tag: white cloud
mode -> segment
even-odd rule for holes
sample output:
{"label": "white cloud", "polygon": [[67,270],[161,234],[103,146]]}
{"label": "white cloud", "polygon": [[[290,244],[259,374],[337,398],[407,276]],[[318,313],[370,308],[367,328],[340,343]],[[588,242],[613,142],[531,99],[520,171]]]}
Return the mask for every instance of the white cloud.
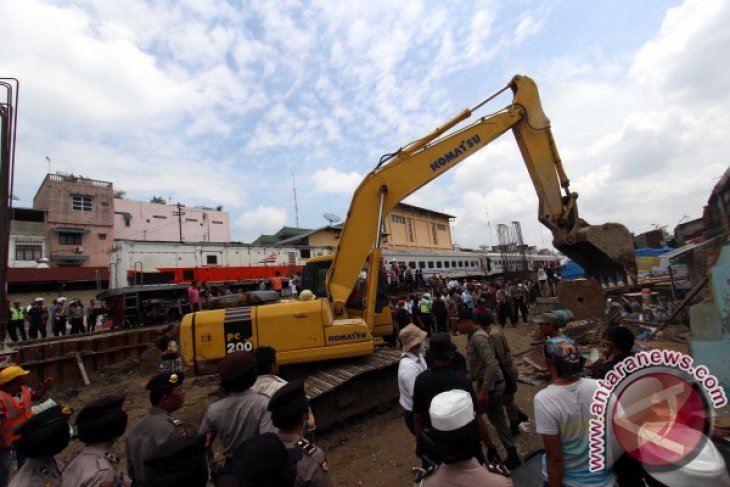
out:
{"label": "white cloud", "polygon": [[312,184],[312,190],[316,193],[333,193],[352,194],[355,190],[362,180],[363,176],[355,172],[343,172],[337,169],[331,167],[318,170],[311,176],[310,180]]}
{"label": "white cloud", "polygon": [[287,221],[287,210],[279,207],[263,206],[259,206],[254,209],[243,212],[235,221],[235,225],[244,230],[249,236],[256,235],[252,232],[258,231],[265,234],[269,234],[274,232],[281,228]]}

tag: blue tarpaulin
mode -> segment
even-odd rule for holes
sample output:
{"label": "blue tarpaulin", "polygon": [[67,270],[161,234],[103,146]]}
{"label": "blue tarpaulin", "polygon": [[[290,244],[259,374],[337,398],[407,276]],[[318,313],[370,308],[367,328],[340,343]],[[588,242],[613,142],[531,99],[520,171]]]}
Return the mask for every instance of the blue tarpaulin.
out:
{"label": "blue tarpaulin", "polygon": [[[569,260],[560,267],[561,278],[568,280],[585,277],[585,271],[580,265],[573,261]],[[646,257],[659,256],[674,250],[674,249],[667,246],[659,248],[645,248],[635,249],[635,257]]]}

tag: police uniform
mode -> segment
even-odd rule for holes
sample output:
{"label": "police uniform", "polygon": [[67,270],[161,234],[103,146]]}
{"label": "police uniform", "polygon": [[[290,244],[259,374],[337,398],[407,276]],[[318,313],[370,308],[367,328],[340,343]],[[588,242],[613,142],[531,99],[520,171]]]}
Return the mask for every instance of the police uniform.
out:
{"label": "police uniform", "polygon": [[54,456],[66,448],[70,439],[68,420],[68,415],[64,413],[60,406],[53,406],[33,416],[21,425],[17,431],[19,438],[15,443],[16,450],[21,455],[27,456],[28,460],[9,483],[9,487],[27,487],[31,486],[46,487],[56,487],[61,485],[61,472],[64,464]]}
{"label": "police uniform", "polygon": [[472,380],[476,382],[477,395],[484,389],[488,394],[488,403],[485,411],[490,421],[495,428],[505,449],[514,448],[514,443],[504,411],[503,399],[505,387],[504,379],[491,342],[486,332],[477,326],[474,331],[468,336],[467,351],[468,365]]}
{"label": "police uniform", "polygon": [[87,445],[71,460],[62,473],[62,487],[94,487],[98,486],[119,487],[127,487],[131,485],[131,481],[120,469],[120,459],[114,454],[105,449],[93,445],[110,443],[123,435],[127,424],[127,415],[122,406],[125,398],[122,394],[103,397],[93,401],[86,405],[77,416],[76,422],[79,439]]}
{"label": "police uniform", "polygon": [[[153,457],[160,445],[173,438],[184,436],[188,435],[188,427],[171,415],[168,411],[153,405],[149,410],[130,430],[126,440],[129,476],[137,487],[148,485],[149,470],[145,465],[145,461]],[[146,387],[150,392],[151,402],[154,395],[171,393],[174,387],[181,386],[184,379],[184,373],[161,373],[152,378]]]}
{"label": "police uniform", "polygon": [[61,487],[61,472],[64,467],[64,463],[54,457],[49,458],[31,458],[27,460],[23,466],[11,480],[8,487]]}
{"label": "police uniform", "polygon": [[331,480],[328,474],[329,468],[325,453],[313,443],[299,436],[298,434],[279,431],[276,433],[286,448],[300,448],[303,452],[303,456],[297,465],[297,477],[295,486],[329,487],[333,485]]}
{"label": "police uniform", "polygon": [[256,381],[257,373],[255,357],[249,352],[235,352],[227,355],[221,362],[219,372],[222,387],[229,395],[209,405],[203,418],[198,432],[202,435],[210,434],[211,440],[219,438],[223,447],[226,458],[231,458],[235,449],[246,440],[260,434],[275,431],[267,407],[270,398],[250,389]]}
{"label": "police uniform", "polygon": [[[322,487],[329,487],[333,485],[328,474],[329,466],[324,452],[313,443],[303,438],[301,434],[303,426],[299,423],[294,429],[285,431],[281,429],[276,433],[286,448],[297,448],[302,450],[303,454],[302,458],[297,464],[297,470],[295,486]],[[278,428],[287,427],[291,420],[299,417],[304,418],[308,416],[309,406],[304,390],[304,381],[298,380],[289,383],[277,391],[271,398],[268,408],[272,413],[272,421]]]}
{"label": "police uniform", "polygon": [[483,485],[493,487],[510,487],[514,484],[510,478],[509,472],[503,465],[492,465],[482,466],[473,458],[471,459],[451,464],[442,464],[431,474],[426,477],[417,484],[420,487],[469,487]]}
{"label": "police uniform", "polygon": [[128,476],[121,471],[119,457],[108,451],[97,447],[87,446],[79,452],[63,470],[61,487],[94,487],[98,486],[111,487],[131,487],[131,481]]}

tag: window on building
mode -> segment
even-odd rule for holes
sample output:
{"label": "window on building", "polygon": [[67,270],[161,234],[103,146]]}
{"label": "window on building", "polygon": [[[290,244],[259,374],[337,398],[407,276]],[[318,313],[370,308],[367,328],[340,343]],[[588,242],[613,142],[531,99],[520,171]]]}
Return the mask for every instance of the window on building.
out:
{"label": "window on building", "polygon": [[450,266],[450,262],[448,261],[444,261],[444,268],[449,268]]}
{"label": "window on building", "polygon": [[414,269],[416,268],[416,264],[415,261],[409,261],[408,263],[408,267],[412,268],[410,269]]}
{"label": "window on building", "polygon": [[15,260],[20,261],[35,261],[42,257],[42,245],[15,245]]}
{"label": "window on building", "polygon": [[311,250],[309,249],[301,249],[299,250],[300,254],[300,258],[309,259],[311,256]]}
{"label": "window on building", "polygon": [[152,218],[155,219],[167,219],[167,216],[161,215],[153,215]]}
{"label": "window on building", "polygon": [[59,235],[59,245],[81,245],[82,241],[82,235],[77,233],[71,233],[61,232],[57,235]]}
{"label": "window on building", "polygon": [[437,229],[440,231],[446,231],[446,225],[444,224],[437,224]]}
{"label": "window on building", "polygon": [[433,269],[434,267],[434,263],[433,261],[429,261],[427,262],[427,266],[429,269]]}
{"label": "window on building", "polygon": [[217,265],[218,263],[218,256],[216,255],[206,255],[206,264],[209,265]]}
{"label": "window on building", "polygon": [[98,239],[101,240],[106,240],[107,238],[107,234],[100,234],[102,233],[98,234]]}
{"label": "window on building", "polygon": [[451,261],[451,263],[452,267],[456,268],[457,266],[457,262],[455,261]]}
{"label": "window on building", "polygon": [[437,261],[436,264],[436,268],[441,269],[442,267],[442,263],[441,261]]}
{"label": "window on building", "polygon": [[215,224],[223,224],[223,222],[222,221],[212,220],[212,223]]}
{"label": "window on building", "polygon": [[394,223],[405,224],[405,217],[398,215],[392,215],[392,222]]}
{"label": "window on building", "polygon": [[413,221],[411,218],[408,218],[406,222],[406,226],[407,236],[409,242],[414,242]]}
{"label": "window on building", "polygon": [[423,261],[419,261],[418,263],[418,267],[421,269],[425,268],[425,262]]}
{"label": "window on building", "polygon": [[186,218],[185,221],[188,222],[196,222],[199,220],[191,218]]}
{"label": "window on building", "polygon": [[436,224],[434,223],[433,222],[431,226],[432,228],[432,234],[433,244],[436,245],[438,244],[438,239],[437,235]]}
{"label": "window on building", "polygon": [[84,195],[72,195],[72,211],[92,211],[92,197]]}
{"label": "window on building", "polygon": [[458,261],[458,266],[459,268],[463,268],[464,266],[463,261]]}

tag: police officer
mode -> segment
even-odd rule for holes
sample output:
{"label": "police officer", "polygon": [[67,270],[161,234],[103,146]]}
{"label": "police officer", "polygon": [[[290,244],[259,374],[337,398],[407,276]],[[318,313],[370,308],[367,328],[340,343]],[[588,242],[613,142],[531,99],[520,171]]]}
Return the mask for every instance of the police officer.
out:
{"label": "police officer", "polygon": [[127,424],[127,414],[122,408],[125,396],[121,395],[105,396],[86,405],[78,415],[76,421],[79,439],[86,445],[71,461],[62,472],[62,487],[75,487],[79,486],[90,487],[106,486],[111,487],[127,487],[131,485],[131,480],[119,468],[120,458],[114,454],[110,450],[115,441],[124,434]]}
{"label": "police officer", "polygon": [[208,484],[209,474],[207,459],[208,448],[206,436],[193,433],[183,437],[174,437],[162,444],[151,458],[144,463],[150,473],[150,484],[156,487],[204,487]]}
{"label": "police officer", "polygon": [[10,310],[10,319],[8,328],[8,332],[13,342],[18,342],[18,332],[22,340],[27,340],[27,337],[25,329],[25,311],[19,300],[15,300],[13,306]]}
{"label": "police officer", "polygon": [[271,422],[271,416],[267,409],[268,397],[251,389],[257,378],[257,372],[256,359],[252,353],[243,351],[227,354],[220,363],[219,372],[221,387],[227,395],[210,405],[207,409],[198,432],[203,435],[210,434],[212,440],[218,437],[222,444],[226,458],[230,458],[235,448],[251,437],[268,432],[274,432],[274,427]]}
{"label": "police officer", "polygon": [[332,483],[328,474],[329,468],[326,457],[323,451],[311,442],[303,438],[304,429],[309,413],[309,406],[304,390],[304,381],[298,380],[289,383],[277,391],[272,397],[267,408],[271,411],[273,425],[278,429],[277,434],[287,448],[297,447],[303,451],[303,458],[298,462],[295,486],[331,487]]}
{"label": "police officer", "polygon": [[141,418],[130,430],[126,442],[129,476],[136,487],[142,487],[155,485],[149,481],[150,473],[144,462],[152,458],[160,445],[169,439],[188,435],[188,429],[182,422],[170,415],[175,411],[181,408],[184,404],[185,394],[183,383],[185,376],[182,372],[166,372],[155,375],[146,386],[152,406],[146,415]]}
{"label": "police officer", "polygon": [[60,406],[56,405],[31,417],[18,428],[17,432],[20,437],[15,443],[16,452],[29,458],[11,481],[8,487],[25,487],[32,486],[57,487],[61,485],[61,472],[63,468],[63,462],[54,457],[66,448],[70,439],[70,433],[67,416]]}
{"label": "police officer", "polygon": [[486,412],[488,418],[496,430],[507,453],[505,464],[508,468],[513,469],[522,463],[517,452],[504,410],[504,403],[505,383],[503,374],[496,358],[493,346],[486,332],[474,323],[471,311],[465,309],[460,313],[459,332],[468,335],[467,350],[468,367],[472,380],[476,382],[477,402],[481,412]]}
{"label": "police officer", "polygon": [[303,455],[302,449],[296,447],[287,449],[278,436],[274,433],[264,433],[245,441],[235,449],[231,458],[227,459],[226,464],[217,481],[216,487],[294,487],[297,476],[297,466]]}

